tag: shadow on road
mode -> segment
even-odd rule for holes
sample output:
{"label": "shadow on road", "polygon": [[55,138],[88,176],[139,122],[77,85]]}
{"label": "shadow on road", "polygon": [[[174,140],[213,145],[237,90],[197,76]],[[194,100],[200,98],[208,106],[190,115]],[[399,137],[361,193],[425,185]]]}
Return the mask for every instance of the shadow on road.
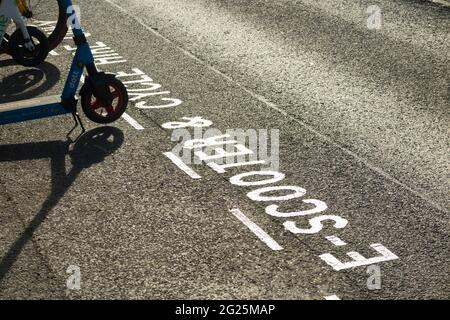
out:
{"label": "shadow on road", "polygon": [[[51,169],[52,189],[50,194],[47,198],[38,212],[22,233],[11,246],[5,255],[0,259],[0,283],[14,264],[24,247],[31,239],[34,233],[45,220],[50,211],[55,207],[82,171],[96,163],[104,162],[105,158],[121,147],[125,137],[120,129],[112,127],[99,127],[85,133],[76,141],[71,151],[72,141],[56,141],[0,146],[0,162],[4,162],[50,158],[51,160]],[[68,173],[66,172],[65,161],[67,154],[71,159],[72,167]]]}
{"label": "shadow on road", "polygon": [[[44,93],[53,87],[60,79],[60,70],[54,65],[46,62],[39,66],[39,67],[22,70],[11,75],[0,77],[0,103],[6,103],[21,100],[30,99],[38,96]],[[0,68],[10,66],[15,64],[13,60],[2,60],[0,63]]]}

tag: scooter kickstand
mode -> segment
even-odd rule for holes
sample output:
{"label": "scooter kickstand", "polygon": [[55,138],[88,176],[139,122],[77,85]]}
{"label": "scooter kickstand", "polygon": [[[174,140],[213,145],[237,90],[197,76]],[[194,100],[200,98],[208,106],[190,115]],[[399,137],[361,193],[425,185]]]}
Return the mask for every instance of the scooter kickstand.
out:
{"label": "scooter kickstand", "polygon": [[82,130],[82,133],[85,133],[86,131],[82,121],[78,113],[79,112],[75,112],[73,115],[78,121],[79,124]]}
{"label": "scooter kickstand", "polygon": [[81,119],[78,113],[76,112],[72,112],[72,116],[75,123],[74,127],[71,129],[67,135],[67,139],[68,137],[70,140],[70,136],[77,127],[80,126],[82,130],[81,131],[80,135],[76,138],[78,139],[82,134],[86,132],[85,128]]}

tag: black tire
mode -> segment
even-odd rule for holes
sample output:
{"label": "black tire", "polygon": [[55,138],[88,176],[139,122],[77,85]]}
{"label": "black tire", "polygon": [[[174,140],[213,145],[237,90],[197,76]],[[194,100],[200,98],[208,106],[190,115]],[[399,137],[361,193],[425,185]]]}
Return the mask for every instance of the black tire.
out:
{"label": "black tire", "polygon": [[82,109],[87,118],[96,123],[103,124],[111,123],[119,119],[125,111],[128,105],[128,93],[126,88],[120,80],[116,79],[114,75],[110,74],[105,74],[105,82],[109,87],[114,99],[112,105],[108,106],[104,106],[95,96],[94,92],[94,88],[89,78],[87,78],[85,83],[80,92]]}
{"label": "black tire", "polygon": [[[54,49],[62,42],[66,35],[68,31],[67,20],[67,14],[65,9],[64,9],[62,0],[50,0],[57,2],[58,10],[58,14],[53,18],[56,22],[55,28],[49,36],[48,34],[48,43],[49,43],[48,47],[50,51]],[[8,37],[11,35],[5,34],[4,40],[1,45],[0,50],[1,53],[6,53],[10,55],[12,54],[9,48],[8,41],[9,43]]]}
{"label": "black tire", "polygon": [[34,27],[27,27],[30,36],[35,46],[35,50],[31,51],[27,50],[24,45],[25,41],[22,33],[20,30],[16,30],[12,35],[9,42],[9,49],[14,60],[19,64],[23,66],[29,67],[36,66],[44,62],[48,54],[49,50],[49,46],[47,36],[38,29]]}

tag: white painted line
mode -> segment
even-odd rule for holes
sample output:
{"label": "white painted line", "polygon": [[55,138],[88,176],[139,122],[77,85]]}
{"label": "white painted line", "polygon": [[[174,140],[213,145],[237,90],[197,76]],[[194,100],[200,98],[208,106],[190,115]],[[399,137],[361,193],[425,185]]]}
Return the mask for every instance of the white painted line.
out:
{"label": "white painted line", "polygon": [[333,244],[333,245],[338,246],[345,246],[347,243],[342,240],[336,236],[329,236],[325,238]]}
{"label": "white painted line", "polygon": [[126,113],[125,112],[122,116],[122,118],[126,121],[133,127],[137,130],[144,130],[145,128],[141,125],[134,119],[129,115]]}
{"label": "white painted line", "polygon": [[234,208],[229,211],[243,223],[262,241],[273,250],[278,251],[283,249],[276,241],[257,225],[246,216],[245,216],[239,208]]}
{"label": "white painted line", "polygon": [[48,53],[52,56],[59,56],[59,54],[55,51],[53,50]]}
{"label": "white painted line", "polygon": [[163,153],[166,157],[170,159],[177,167],[183,171],[193,179],[201,179],[201,176],[197,174],[194,170],[186,165],[181,159],[171,152],[165,152],[167,153]]}
{"label": "white painted line", "polygon": [[324,297],[326,301],[327,300],[341,300],[338,296],[334,295],[332,295]]}

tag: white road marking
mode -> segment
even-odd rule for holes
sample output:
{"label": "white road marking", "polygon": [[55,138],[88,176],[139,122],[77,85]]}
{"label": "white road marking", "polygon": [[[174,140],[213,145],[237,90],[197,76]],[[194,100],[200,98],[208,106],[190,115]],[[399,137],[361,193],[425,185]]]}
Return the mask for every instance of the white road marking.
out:
{"label": "white road marking", "polygon": [[342,240],[336,236],[329,236],[325,238],[333,244],[333,245],[338,246],[345,246],[347,243]]}
{"label": "white road marking", "polygon": [[128,114],[126,113],[125,112],[122,116],[122,118],[126,121],[133,127],[137,130],[144,130],[145,128],[141,125],[134,119]]}
{"label": "white road marking", "polygon": [[319,256],[322,260],[332,267],[334,270],[338,271],[361,266],[368,265],[376,264],[381,262],[395,260],[400,258],[397,256],[381,244],[377,243],[378,244],[371,244],[370,247],[382,255],[370,258],[366,258],[359,253],[353,251],[346,254],[353,259],[352,261],[343,263],[330,253],[323,254]]}
{"label": "white road marking", "polygon": [[195,172],[192,168],[188,167],[181,159],[171,152],[165,152],[167,153],[163,153],[166,157],[170,159],[177,167],[183,171],[193,179],[201,179],[201,176]]}
{"label": "white road marking", "polygon": [[56,51],[52,50],[48,52],[50,53],[49,54],[52,56],[59,56],[59,55]]}
{"label": "white road marking", "polygon": [[248,227],[254,234],[270,248],[275,251],[283,250],[283,247],[282,247],[269,235],[257,225],[246,216],[245,216],[239,208],[234,208],[230,210],[229,210],[232,214]]}
{"label": "white road marking", "polygon": [[[263,102],[269,107],[294,120],[312,132],[316,134],[324,140],[341,149],[365,164],[372,169],[383,175],[387,175],[376,167],[372,167],[363,159],[358,157],[357,155],[335,143],[329,138],[321,134],[298,119],[290,115],[285,111],[279,108],[274,104],[269,101],[262,96],[258,95],[244,87],[233,79],[213,67],[208,65],[204,62],[188,51],[183,49],[179,46],[176,46],[188,56],[200,62],[213,71],[239,86],[245,91],[255,98]],[[272,238],[258,226],[249,219],[237,208],[230,210],[230,212],[247,226],[258,238],[264,242],[273,250],[283,250],[283,248]],[[167,157],[182,170],[194,179],[199,179],[202,177],[184,163],[181,159],[171,152],[165,153],[163,154]],[[371,260],[365,258],[357,252],[349,252],[348,254],[355,262],[360,263]],[[135,20],[152,32],[156,35],[168,42],[173,44],[173,42],[155,31],[142,22],[135,18]],[[391,253],[380,244],[376,244],[371,246],[380,253],[384,252]],[[104,0],[107,2],[129,15],[126,10],[108,0]],[[324,297],[327,300],[341,300],[335,295]],[[341,245],[345,245],[345,242],[336,237],[335,242],[342,241]],[[409,188],[393,178],[394,181],[404,187]],[[122,62],[121,61],[115,62],[105,61],[105,64]],[[409,190],[414,192],[413,188]],[[384,176],[388,178],[391,176]],[[99,58],[104,56],[98,56]]]}
{"label": "white road marking", "polygon": [[368,168],[420,198],[435,208],[445,213],[450,211],[426,195],[410,186],[402,182],[382,169],[374,165],[366,159],[358,155],[346,147],[334,141],[333,138],[323,134],[313,127],[295,116],[288,113],[264,97],[250,90],[239,82],[202,60],[190,52],[155,30],[134,15],[130,14],[127,10],[110,0],[104,0],[117,9],[125,15],[132,19],[149,31],[166,42],[169,43],[188,56],[200,63],[215,73],[233,83],[254,98],[260,101],[270,108],[278,112],[293,121],[320,138],[322,140],[339,149],[359,162],[363,164]]}

